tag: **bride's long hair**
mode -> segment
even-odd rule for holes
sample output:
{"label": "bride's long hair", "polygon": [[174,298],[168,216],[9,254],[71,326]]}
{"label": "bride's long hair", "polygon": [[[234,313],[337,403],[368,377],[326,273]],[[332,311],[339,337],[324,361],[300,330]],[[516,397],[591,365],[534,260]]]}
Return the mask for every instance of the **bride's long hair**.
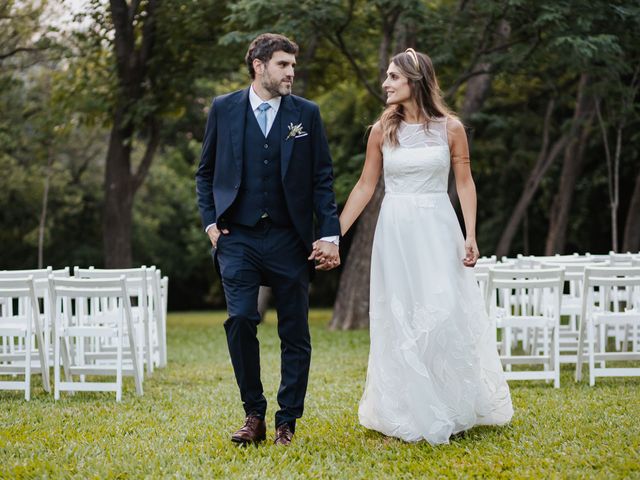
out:
{"label": "bride's long hair", "polygon": [[[395,55],[391,61],[408,80],[412,100],[416,102],[422,116],[425,120],[425,128],[428,128],[430,119],[450,116],[456,118],[455,114],[447,107],[437,81],[432,62],[429,56],[409,48],[404,52]],[[393,146],[398,144],[397,132],[401,122],[405,117],[403,105],[397,105],[389,105],[382,113],[380,119],[383,135],[383,142]]]}

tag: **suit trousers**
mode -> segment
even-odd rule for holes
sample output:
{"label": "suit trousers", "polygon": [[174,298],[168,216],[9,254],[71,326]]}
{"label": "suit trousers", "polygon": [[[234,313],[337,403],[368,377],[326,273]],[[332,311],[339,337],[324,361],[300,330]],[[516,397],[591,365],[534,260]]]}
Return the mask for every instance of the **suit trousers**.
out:
{"label": "suit trousers", "polygon": [[217,255],[228,312],[228,318],[224,324],[229,351],[245,412],[264,418],[267,407],[260,376],[260,357],[257,327],[260,319],[257,307],[259,285],[271,286],[278,317],[278,333],[281,344],[281,380],[277,398],[280,409],[276,412],[275,419],[276,426],[286,422],[295,430],[295,420],[302,416],[310,366],[311,348],[308,320],[309,267],[306,250],[298,234],[293,227],[276,226],[269,218],[260,220],[256,226],[250,227],[232,223],[228,225],[229,234],[220,236],[217,246]]}

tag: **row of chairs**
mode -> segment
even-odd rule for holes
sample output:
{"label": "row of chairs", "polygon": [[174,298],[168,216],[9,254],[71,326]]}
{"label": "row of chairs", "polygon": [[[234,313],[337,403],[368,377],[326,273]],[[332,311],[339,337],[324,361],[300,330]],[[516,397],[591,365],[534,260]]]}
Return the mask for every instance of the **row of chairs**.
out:
{"label": "row of chairs", "polygon": [[[61,391],[104,391],[115,392],[117,402],[122,398],[122,376],[133,376],[137,394],[142,395],[144,374],[151,375],[155,368],[163,367],[167,364],[166,325],[168,278],[162,276],[159,269],[144,266],[130,269],[83,269],[75,266],[72,278],[69,268],[59,270],[47,269],[11,271],[0,271],[0,375],[11,375],[14,379],[0,382],[0,389],[24,390],[26,399],[30,400],[32,372],[41,374],[44,390],[50,392],[50,367],[54,373],[54,398],[59,399]],[[87,381],[95,376],[115,376],[115,382]],[[19,375],[24,375],[24,380],[14,380]]]}
{"label": "row of chairs", "polygon": [[[496,257],[481,259],[476,268],[476,277],[483,293],[489,315],[501,337],[497,345],[507,379],[538,379],[553,380],[555,388],[560,386],[560,363],[576,363],[576,380],[581,380],[583,363],[589,362],[590,385],[595,385],[595,377],[640,375],[640,368],[607,368],[607,361],[640,360],[640,256],[631,254],[612,254],[593,256],[518,257],[497,262]],[[522,366],[543,364],[543,370],[535,369],[524,370]],[[517,371],[512,365],[520,365]]]}

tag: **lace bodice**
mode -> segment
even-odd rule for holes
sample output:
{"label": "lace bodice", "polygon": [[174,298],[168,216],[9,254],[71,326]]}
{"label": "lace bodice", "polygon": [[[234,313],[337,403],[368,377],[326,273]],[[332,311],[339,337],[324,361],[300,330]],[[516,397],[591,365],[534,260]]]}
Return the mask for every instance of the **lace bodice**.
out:
{"label": "lace bodice", "polygon": [[410,194],[439,193],[446,193],[450,166],[450,154],[446,126],[446,118],[432,120],[427,131],[422,124],[409,124],[402,122],[398,130],[399,145],[395,146],[382,145],[385,187],[386,193]]}

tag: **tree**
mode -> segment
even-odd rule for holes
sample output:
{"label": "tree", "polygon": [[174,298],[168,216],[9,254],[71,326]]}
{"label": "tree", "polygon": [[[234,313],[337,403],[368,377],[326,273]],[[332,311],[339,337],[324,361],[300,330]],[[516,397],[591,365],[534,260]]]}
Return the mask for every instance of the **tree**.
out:
{"label": "tree", "polygon": [[[103,226],[103,246],[106,267],[124,267],[132,265],[132,251],[131,242],[134,196],[144,182],[164,135],[163,128],[185,113],[186,105],[193,100],[195,77],[233,71],[236,64],[215,63],[227,57],[216,42],[224,24],[225,3],[213,0],[203,0],[197,8],[188,8],[178,0],[151,0],[143,1],[110,0],[108,12],[104,12],[100,0],[93,0],[89,14],[94,22],[89,35],[79,33],[80,43],[88,50],[78,63],[87,73],[98,64],[105,69],[97,81],[103,86],[110,85],[105,102],[97,107],[104,115],[111,129],[106,157]],[[144,152],[138,157],[138,147],[143,145]]]}

